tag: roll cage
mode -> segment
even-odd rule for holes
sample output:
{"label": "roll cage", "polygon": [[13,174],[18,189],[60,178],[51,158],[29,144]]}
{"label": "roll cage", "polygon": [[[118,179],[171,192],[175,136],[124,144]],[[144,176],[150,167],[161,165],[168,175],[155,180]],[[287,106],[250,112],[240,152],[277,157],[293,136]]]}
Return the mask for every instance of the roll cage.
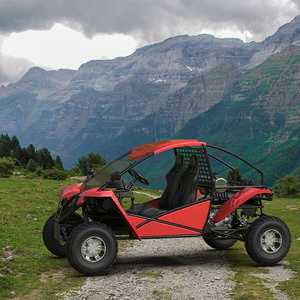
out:
{"label": "roll cage", "polygon": [[209,158],[213,159],[231,170],[236,174],[236,169],[219,157],[207,151],[209,149],[213,149],[229,155],[244,163],[257,172],[260,177],[260,185],[254,185],[252,181],[243,180],[245,184],[240,183],[221,186],[218,186],[218,190],[238,190],[250,185],[259,188],[264,188],[264,176],[262,171],[249,162],[238,155],[223,148],[194,140],[164,140],[139,146],[134,148],[108,163],[95,173],[89,177],[83,182],[85,189],[88,189],[98,187],[104,190],[113,181],[117,180],[111,175],[116,172],[117,172],[120,177],[148,158],[152,156],[167,150],[173,149],[175,156],[179,154],[183,155],[185,167],[187,166],[192,155],[196,155],[198,159],[200,171],[199,178],[199,188],[206,190],[211,190],[210,194],[214,195],[216,179],[216,173],[213,172]]}

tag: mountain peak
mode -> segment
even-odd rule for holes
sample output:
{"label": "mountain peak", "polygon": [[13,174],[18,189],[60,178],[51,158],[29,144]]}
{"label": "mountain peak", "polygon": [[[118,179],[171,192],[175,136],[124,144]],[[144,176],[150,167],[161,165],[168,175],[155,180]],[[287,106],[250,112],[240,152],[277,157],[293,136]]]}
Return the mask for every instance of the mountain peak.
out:
{"label": "mountain peak", "polygon": [[290,45],[300,45],[300,15],[296,16],[291,22],[284,25],[279,28],[273,35],[266,38],[262,43],[260,48],[258,52],[252,56],[251,63],[245,68],[250,69],[260,64],[271,55],[275,53],[279,52],[283,50]]}

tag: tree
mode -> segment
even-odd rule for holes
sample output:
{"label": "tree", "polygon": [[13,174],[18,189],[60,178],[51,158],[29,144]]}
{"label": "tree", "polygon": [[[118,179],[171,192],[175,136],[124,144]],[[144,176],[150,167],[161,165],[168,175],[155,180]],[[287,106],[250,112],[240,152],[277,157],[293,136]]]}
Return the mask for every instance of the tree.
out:
{"label": "tree", "polygon": [[29,172],[35,172],[38,166],[38,163],[32,159],[30,159],[27,164],[27,167],[26,167]]}
{"label": "tree", "polygon": [[[14,163],[17,167],[20,166],[27,169],[32,170],[36,169],[35,162],[44,170],[48,170],[53,168],[54,166],[58,169],[64,170],[60,157],[58,156],[55,162],[53,159],[49,150],[45,148],[41,149],[37,151],[31,143],[27,148],[21,148],[20,143],[18,139],[15,135],[10,138],[8,134],[0,134],[0,157],[10,157],[14,159]],[[41,170],[38,171],[41,173]]]}
{"label": "tree", "polygon": [[51,155],[49,150],[45,148],[38,150],[37,153],[38,164],[43,167],[44,170],[50,169],[54,167],[55,163]]}
{"label": "tree", "polygon": [[7,133],[6,135],[1,134],[0,137],[0,157],[8,157],[10,156],[11,146],[10,148],[11,140],[10,138]]}
{"label": "tree", "polygon": [[20,150],[21,148],[20,143],[17,137],[14,135],[11,139],[10,146],[11,152],[10,150],[11,155],[10,156],[14,158],[18,159],[17,154]]}
{"label": "tree", "polygon": [[230,169],[227,174],[226,179],[228,181],[242,182],[242,176],[240,172],[240,168],[236,166],[234,170]]}
{"label": "tree", "polygon": [[281,194],[284,195],[298,195],[296,194],[300,193],[300,178],[292,175],[286,175],[285,177],[280,179],[275,182],[275,193]]}
{"label": "tree", "polygon": [[60,170],[64,170],[63,163],[60,157],[61,156],[57,156],[55,160],[55,168]]}
{"label": "tree", "polygon": [[106,164],[106,160],[99,155],[101,154],[91,152],[91,153],[88,154],[78,159],[78,163],[76,165],[78,168],[83,174],[83,175],[87,175],[87,172],[89,168],[99,169],[100,168],[104,165]]}
{"label": "tree", "polygon": [[0,158],[0,177],[8,177],[13,174],[15,167],[14,159],[13,159],[9,157],[2,157],[4,158]]}
{"label": "tree", "polygon": [[39,160],[37,159],[37,155],[35,147],[31,144],[27,147],[27,151],[28,157],[29,159],[33,159],[35,161]]}

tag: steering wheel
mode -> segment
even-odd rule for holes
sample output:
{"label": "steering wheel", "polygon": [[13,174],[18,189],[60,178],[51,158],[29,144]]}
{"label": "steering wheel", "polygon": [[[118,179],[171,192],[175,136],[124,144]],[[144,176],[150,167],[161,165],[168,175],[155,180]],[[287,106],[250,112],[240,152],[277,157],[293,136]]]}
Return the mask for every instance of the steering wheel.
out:
{"label": "steering wheel", "polygon": [[133,178],[139,182],[144,185],[149,185],[149,182],[139,173],[133,169],[129,170],[128,172]]}

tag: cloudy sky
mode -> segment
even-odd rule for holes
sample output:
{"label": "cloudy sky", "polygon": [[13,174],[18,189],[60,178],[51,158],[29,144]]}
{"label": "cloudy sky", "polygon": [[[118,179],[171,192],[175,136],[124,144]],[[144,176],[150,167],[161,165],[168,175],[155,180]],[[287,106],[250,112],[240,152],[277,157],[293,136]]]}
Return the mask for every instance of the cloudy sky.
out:
{"label": "cloudy sky", "polygon": [[137,48],[163,40],[169,37],[184,34],[195,35],[203,33],[208,33],[220,38],[229,37],[237,37],[247,42],[264,40],[267,36],[272,35],[282,25],[289,22],[296,16],[300,14],[300,0],[46,0],[0,0],[0,85],[17,81],[31,66],[38,66],[48,69],[57,69],[62,68],[77,69],[81,64],[93,59],[112,59],[118,56],[126,56],[132,53]]}

